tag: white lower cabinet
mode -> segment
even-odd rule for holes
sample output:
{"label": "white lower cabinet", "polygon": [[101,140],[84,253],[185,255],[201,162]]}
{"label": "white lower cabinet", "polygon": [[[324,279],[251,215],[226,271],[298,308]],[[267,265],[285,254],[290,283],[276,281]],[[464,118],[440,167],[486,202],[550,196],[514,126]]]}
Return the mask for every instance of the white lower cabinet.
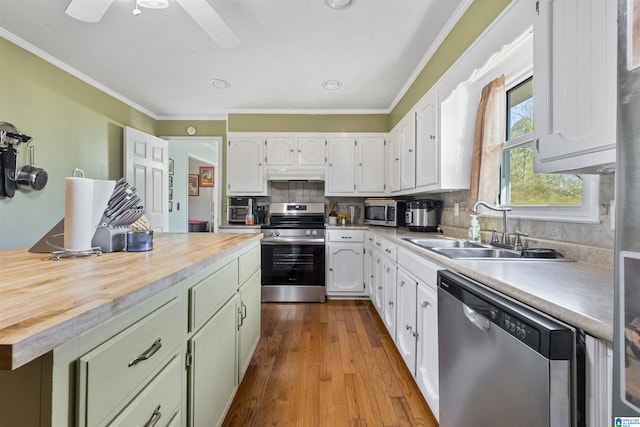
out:
{"label": "white lower cabinet", "polygon": [[416,302],[417,282],[413,279],[401,269],[398,269],[397,276],[397,324],[396,345],[407,366],[412,373],[415,373],[416,361],[416,340],[417,336],[416,319]]}
{"label": "white lower cabinet", "polygon": [[365,296],[364,264],[365,260],[364,253],[364,230],[328,230],[326,251],[327,269],[326,275],[327,291],[327,296]]}
{"label": "white lower cabinet", "polygon": [[438,333],[437,292],[435,288],[419,282],[417,288],[416,312],[417,316],[416,323],[417,343],[415,376],[417,384],[430,407],[435,417],[439,420],[439,376],[438,372],[439,368],[438,351]]}
{"label": "white lower cabinet", "polygon": [[383,318],[384,287],[383,284],[383,262],[384,256],[380,250],[374,248],[373,255],[374,260],[373,269],[373,276],[372,281],[374,286],[373,295],[373,302],[376,309],[380,317]]}
{"label": "white lower cabinet", "polygon": [[396,316],[397,312],[396,307],[396,278],[397,268],[395,262],[386,257],[383,260],[383,278],[382,282],[383,290],[383,321],[393,339],[395,340],[396,334]]}

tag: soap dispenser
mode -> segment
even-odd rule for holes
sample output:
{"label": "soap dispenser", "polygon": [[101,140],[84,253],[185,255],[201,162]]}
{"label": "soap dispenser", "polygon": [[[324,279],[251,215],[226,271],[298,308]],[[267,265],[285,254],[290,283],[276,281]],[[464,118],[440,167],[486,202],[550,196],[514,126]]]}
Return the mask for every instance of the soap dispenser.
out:
{"label": "soap dispenser", "polygon": [[481,241],[480,229],[479,222],[478,223],[477,215],[471,215],[471,219],[469,228],[468,233],[468,241],[471,242],[476,243],[480,243]]}

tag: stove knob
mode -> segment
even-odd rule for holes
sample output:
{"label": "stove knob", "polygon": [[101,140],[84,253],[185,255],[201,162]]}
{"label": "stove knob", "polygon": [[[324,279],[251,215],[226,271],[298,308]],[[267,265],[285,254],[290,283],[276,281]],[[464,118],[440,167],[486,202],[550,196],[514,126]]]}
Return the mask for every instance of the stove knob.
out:
{"label": "stove knob", "polygon": [[305,233],[306,236],[310,236],[311,235],[311,231],[310,230],[306,230]]}
{"label": "stove knob", "polygon": [[280,236],[280,232],[279,231],[275,231],[275,236],[278,237]]}
{"label": "stove knob", "polygon": [[317,230],[312,230],[311,233],[314,237],[315,236],[317,235]]}

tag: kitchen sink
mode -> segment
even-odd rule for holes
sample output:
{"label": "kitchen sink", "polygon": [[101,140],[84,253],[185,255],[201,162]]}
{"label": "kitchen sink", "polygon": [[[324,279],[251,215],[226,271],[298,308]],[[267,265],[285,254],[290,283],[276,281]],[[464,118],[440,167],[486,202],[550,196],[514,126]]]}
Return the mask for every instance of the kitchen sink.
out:
{"label": "kitchen sink", "polygon": [[442,238],[407,238],[402,239],[413,244],[426,249],[439,248],[485,248],[485,246],[483,245],[461,240]]}
{"label": "kitchen sink", "polygon": [[488,247],[478,247],[474,248],[468,247],[460,247],[438,248],[428,248],[435,252],[454,259],[496,260],[531,261],[550,261],[554,262],[561,261],[573,261],[573,260],[565,258],[561,255],[555,258],[531,257],[522,257],[520,251],[498,248]]}

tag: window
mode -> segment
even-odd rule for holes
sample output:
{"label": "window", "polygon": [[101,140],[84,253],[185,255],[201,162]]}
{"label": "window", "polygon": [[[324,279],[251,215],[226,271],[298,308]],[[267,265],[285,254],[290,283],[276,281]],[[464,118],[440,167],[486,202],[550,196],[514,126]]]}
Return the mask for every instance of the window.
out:
{"label": "window", "polygon": [[500,204],[511,206],[514,216],[564,220],[590,221],[597,220],[597,199],[598,177],[575,174],[535,174],[533,168],[534,156],[533,78],[529,71],[527,79],[522,78],[508,86],[506,100],[507,124],[500,178]]}

